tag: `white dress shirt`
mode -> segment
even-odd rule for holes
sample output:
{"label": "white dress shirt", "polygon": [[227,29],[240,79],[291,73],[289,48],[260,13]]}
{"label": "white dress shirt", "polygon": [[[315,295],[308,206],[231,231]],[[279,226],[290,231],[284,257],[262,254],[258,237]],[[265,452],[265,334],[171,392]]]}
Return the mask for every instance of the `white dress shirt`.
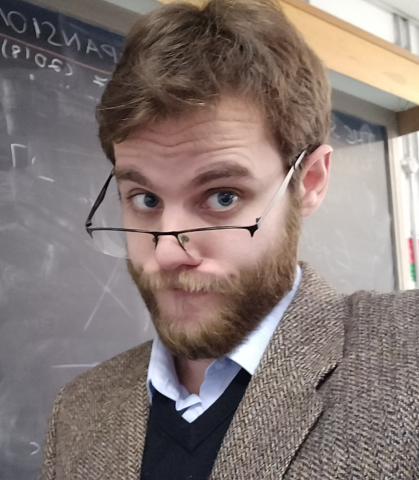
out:
{"label": "white dress shirt", "polygon": [[199,395],[191,394],[179,383],[172,356],[157,336],[154,340],[152,347],[147,380],[147,387],[151,403],[154,390],[156,390],[175,402],[176,411],[183,411],[182,417],[190,423],[196,419],[214,403],[222,395],[242,367],[252,376],[257,368],[273,334],[284,313],[293,299],[301,279],[301,270],[298,266],[293,287],[274,308],[261,322],[259,326],[251,333],[245,341],[228,354],[212,362],[206,369],[204,381],[201,386]]}

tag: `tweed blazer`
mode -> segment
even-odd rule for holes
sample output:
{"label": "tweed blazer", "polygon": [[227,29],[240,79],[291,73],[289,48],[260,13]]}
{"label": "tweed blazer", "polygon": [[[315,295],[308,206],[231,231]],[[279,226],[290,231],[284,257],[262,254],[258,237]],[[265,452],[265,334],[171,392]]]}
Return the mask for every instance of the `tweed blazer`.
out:
{"label": "tweed blazer", "polygon": [[[299,289],[273,336],[257,370],[252,378],[225,437],[211,474],[210,480],[269,479],[340,479],[419,479],[419,291],[414,291],[381,295],[369,292],[358,292],[349,296],[339,294],[306,265],[302,265],[303,273]],[[139,480],[149,409],[146,381],[151,345],[146,343],[108,361],[77,378],[61,390],[54,404],[48,430],[40,480]]]}

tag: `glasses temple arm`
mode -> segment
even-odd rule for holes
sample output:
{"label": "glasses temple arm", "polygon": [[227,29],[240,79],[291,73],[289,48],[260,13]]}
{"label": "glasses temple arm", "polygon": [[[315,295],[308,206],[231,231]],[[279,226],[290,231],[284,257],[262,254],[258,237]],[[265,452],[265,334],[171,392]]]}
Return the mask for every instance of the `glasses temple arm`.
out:
{"label": "glasses temple arm", "polygon": [[293,164],[287,174],[283,182],[278,190],[262,214],[256,222],[259,228],[264,219],[273,207],[281,198],[285,192],[287,188],[293,174],[296,170],[307,153],[305,149],[298,157]]}
{"label": "glasses temple arm", "polygon": [[92,219],[94,215],[101,203],[102,203],[106,193],[108,187],[110,182],[114,175],[114,170],[113,168],[110,174],[98,196],[93,206],[92,207],[88,217],[85,223],[85,228],[91,227],[92,223]]}

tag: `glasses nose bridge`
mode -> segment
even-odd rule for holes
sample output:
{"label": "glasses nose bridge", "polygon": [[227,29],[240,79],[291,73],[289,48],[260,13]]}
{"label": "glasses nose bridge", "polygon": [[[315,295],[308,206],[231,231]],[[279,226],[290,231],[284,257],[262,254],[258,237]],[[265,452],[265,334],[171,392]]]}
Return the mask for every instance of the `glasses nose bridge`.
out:
{"label": "glasses nose bridge", "polygon": [[156,250],[158,243],[160,237],[165,236],[171,236],[175,237],[179,245],[182,249],[182,250],[186,251],[186,249],[181,240],[178,236],[182,233],[178,231],[173,231],[169,232],[153,232],[154,241]]}

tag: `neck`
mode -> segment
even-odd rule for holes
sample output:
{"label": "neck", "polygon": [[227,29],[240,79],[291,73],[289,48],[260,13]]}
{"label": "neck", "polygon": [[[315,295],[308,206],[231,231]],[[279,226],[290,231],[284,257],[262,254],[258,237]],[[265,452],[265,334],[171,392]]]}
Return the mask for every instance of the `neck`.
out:
{"label": "neck", "polygon": [[189,360],[189,359],[177,357],[175,360],[175,364],[176,370],[180,384],[184,386],[191,394],[199,394],[200,388],[205,378],[205,372],[207,368],[213,361],[212,359]]}

